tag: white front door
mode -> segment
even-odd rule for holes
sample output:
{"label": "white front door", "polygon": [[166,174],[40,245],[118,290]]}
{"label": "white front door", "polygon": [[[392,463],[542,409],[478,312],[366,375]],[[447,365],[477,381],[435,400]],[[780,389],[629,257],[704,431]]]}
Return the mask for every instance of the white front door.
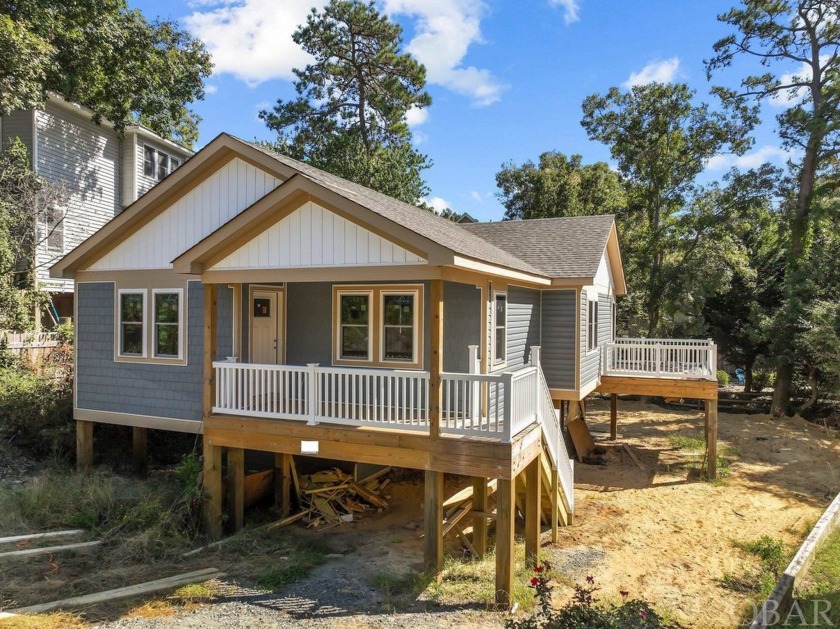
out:
{"label": "white front door", "polygon": [[262,290],[254,290],[251,294],[251,349],[250,362],[256,364],[280,364],[282,355],[282,325],[283,293],[278,290]]}

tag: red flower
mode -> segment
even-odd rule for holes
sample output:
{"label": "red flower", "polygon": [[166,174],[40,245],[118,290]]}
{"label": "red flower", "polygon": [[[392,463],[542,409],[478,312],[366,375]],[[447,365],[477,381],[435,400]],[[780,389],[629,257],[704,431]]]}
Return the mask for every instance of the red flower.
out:
{"label": "red flower", "polygon": [[592,584],[594,583],[594,577],[592,576],[587,576],[586,579],[587,583]]}
{"label": "red flower", "polygon": [[627,597],[629,594],[629,592],[627,591],[620,591],[620,595],[623,597]]}
{"label": "red flower", "polygon": [[538,573],[542,573],[544,568],[540,565],[538,565],[534,567],[534,572]]}
{"label": "red flower", "polygon": [[535,577],[534,576],[531,580],[531,586],[535,586],[534,587],[539,583],[539,578]]}
{"label": "red flower", "polygon": [[641,610],[640,613],[641,617],[645,619],[649,616],[648,612],[644,610]]}

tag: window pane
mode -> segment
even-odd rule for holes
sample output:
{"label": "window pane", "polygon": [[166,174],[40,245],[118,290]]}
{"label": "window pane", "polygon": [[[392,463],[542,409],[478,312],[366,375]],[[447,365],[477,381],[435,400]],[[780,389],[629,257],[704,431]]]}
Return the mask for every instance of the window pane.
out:
{"label": "window pane", "polygon": [[496,327],[495,352],[495,359],[498,361],[505,361],[505,331],[504,327]]}
{"label": "window pane", "polygon": [[384,302],[384,321],[385,325],[413,325],[414,305],[414,295],[385,295],[383,300]]}
{"label": "window pane", "polygon": [[157,324],[156,331],[155,354],[159,356],[178,356],[178,326],[170,324]]}
{"label": "window pane", "polygon": [[169,172],[173,171],[178,168],[181,164],[180,160],[176,158],[172,157],[174,158],[171,158],[171,171]]}
{"label": "window pane", "polygon": [[413,327],[385,327],[384,356],[385,359],[407,360],[413,360]]}
{"label": "window pane", "polygon": [[179,298],[179,294],[175,293],[159,293],[155,295],[155,322],[160,323],[178,323]]}
{"label": "window pane", "polygon": [[121,319],[124,323],[127,322],[142,323],[143,317],[143,294],[121,294]]}
{"label": "window pane", "polygon": [[140,355],[143,353],[142,348],[142,339],[143,333],[142,328],[142,324],[132,323],[122,325],[122,341],[121,354],[133,354]]}
{"label": "window pane", "polygon": [[504,325],[505,321],[506,309],[506,296],[502,295],[496,295],[496,325],[499,326]]}
{"label": "window pane", "polygon": [[161,180],[166,177],[169,172],[169,156],[163,153],[158,152],[157,177],[160,181]]}
{"label": "window pane", "polygon": [[341,295],[341,324],[367,325],[368,321],[368,295]]}
{"label": "window pane", "polygon": [[266,318],[271,317],[271,299],[259,298],[255,298],[253,304],[253,314],[254,318]]}
{"label": "window pane", "polygon": [[144,175],[148,177],[155,177],[155,154],[156,152],[154,148],[147,146],[144,149]]}
{"label": "window pane", "polygon": [[342,325],[341,332],[341,358],[368,359],[368,330],[367,326],[362,326]]}

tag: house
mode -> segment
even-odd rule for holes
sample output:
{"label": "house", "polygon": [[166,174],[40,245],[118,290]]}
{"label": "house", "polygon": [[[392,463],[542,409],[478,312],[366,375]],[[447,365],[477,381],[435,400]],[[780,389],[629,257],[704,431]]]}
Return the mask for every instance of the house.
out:
{"label": "house", "polygon": [[0,118],[0,149],[17,136],[29,150],[33,170],[49,182],[62,189],[65,206],[45,208],[36,225],[35,275],[38,286],[53,294],[53,319],[72,315],[73,281],[49,278],[49,267],[66,253],[77,246],[182,164],[193,153],[178,144],[162,138],[141,125],[129,125],[121,136],[115,129],[113,124],[104,120],[99,124],[92,122],[94,112],[51,95],[42,109],[19,111]]}
{"label": "house", "polygon": [[[496,490],[496,552],[498,601],[508,603],[513,579],[513,527],[517,484],[525,489],[526,549],[531,559],[538,554],[541,505],[548,504],[554,538],[561,523],[570,523],[574,508],[573,470],[556,407],[582,400],[590,393],[677,391],[716,400],[712,349],[706,342],[615,339],[614,299],[626,291],[615,219],[603,216],[513,222],[458,224],[224,133],[51,268],[53,278],[76,281],[76,380],[74,406],[80,466],[91,465],[95,423],[131,425],[141,451],[147,428],[202,433],[208,528],[216,536],[222,528],[222,468],[226,464],[231,527],[242,526],[242,474],[245,449],[275,453],[279,506],[287,510],[290,454],[425,470],[426,564],[433,570],[441,567],[443,547],[443,473],[476,478],[473,544],[479,553],[487,549],[487,482]],[[709,406],[710,435],[714,435],[715,407]]]}

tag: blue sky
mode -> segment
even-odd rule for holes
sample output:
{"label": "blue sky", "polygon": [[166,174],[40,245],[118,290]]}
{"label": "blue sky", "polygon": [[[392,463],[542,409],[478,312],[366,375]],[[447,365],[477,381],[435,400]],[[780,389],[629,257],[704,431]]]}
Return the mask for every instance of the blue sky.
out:
{"label": "blue sky", "polygon": [[[521,0],[380,0],[379,6],[403,26],[406,47],[426,66],[432,107],[411,119],[417,145],[435,164],[425,175],[431,189],[430,200],[487,221],[500,219],[504,210],[496,197],[495,174],[504,162],[534,160],[547,149],[582,154],[586,163],[610,159],[606,146],[589,141],[580,124],[582,100],[588,95],[635,82],[666,80],[684,81],[698,91],[698,98],[712,102],[702,60],[712,56],[712,43],[730,31],[715,16],[731,7],[736,0]],[[207,43],[217,65],[205,100],[194,107],[201,116],[199,147],[223,131],[248,139],[273,139],[256,113],[293,94],[291,68],[306,64],[306,57],[289,37],[316,0],[129,0],[148,17],[174,18]],[[752,166],[767,160],[782,163],[784,156],[772,131],[773,106],[764,109],[768,122],[756,132],[756,147],[745,157],[719,156],[708,165],[704,180],[720,177],[731,165]],[[720,76],[715,82],[733,84],[743,65]]]}

